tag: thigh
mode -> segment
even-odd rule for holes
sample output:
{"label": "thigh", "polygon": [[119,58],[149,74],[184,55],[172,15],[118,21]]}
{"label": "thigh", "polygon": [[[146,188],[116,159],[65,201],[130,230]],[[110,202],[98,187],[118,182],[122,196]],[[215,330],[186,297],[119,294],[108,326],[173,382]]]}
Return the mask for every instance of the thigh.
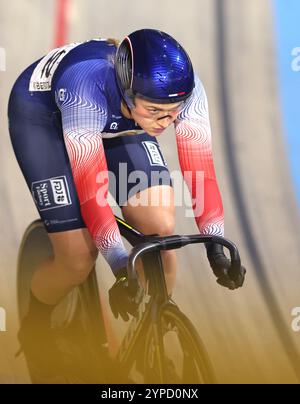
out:
{"label": "thigh", "polygon": [[75,187],[68,157],[64,142],[59,112],[51,112],[42,104],[24,99],[19,95],[12,95],[9,108],[9,128],[11,139],[15,154],[39,213],[49,233],[71,230],[85,227],[80,211],[80,207]]}
{"label": "thigh", "polygon": [[122,207],[122,213],[126,221],[144,234],[157,234],[162,236],[173,234],[175,225],[175,216],[174,195],[173,188],[169,186],[153,186],[131,197],[126,205]]}
{"label": "thigh", "polygon": [[114,196],[118,204],[122,207],[127,205],[127,201],[141,192],[156,186],[165,186],[170,187],[172,184],[166,162],[164,158],[156,138],[150,136],[145,133],[139,135],[127,136],[111,139],[104,139],[103,142],[109,174],[110,193]]}

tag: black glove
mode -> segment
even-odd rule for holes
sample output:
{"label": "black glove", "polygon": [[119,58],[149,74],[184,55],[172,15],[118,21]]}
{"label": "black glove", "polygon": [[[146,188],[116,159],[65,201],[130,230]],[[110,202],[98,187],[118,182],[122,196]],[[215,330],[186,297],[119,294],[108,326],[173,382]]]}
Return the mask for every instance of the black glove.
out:
{"label": "black glove", "polygon": [[118,318],[118,315],[120,315],[124,321],[128,321],[129,319],[128,313],[134,315],[136,314],[137,309],[138,305],[135,301],[135,297],[137,289],[136,287],[132,288],[128,287],[127,271],[125,267],[117,273],[115,282],[109,291],[109,301],[111,309],[115,318]]}
{"label": "black glove", "polygon": [[230,260],[225,256],[222,245],[213,243],[206,243],[207,256],[211,267],[214,273],[217,278],[217,283],[232,290],[242,287],[245,279],[246,270],[242,265],[238,270],[234,272],[229,270],[231,266]]}

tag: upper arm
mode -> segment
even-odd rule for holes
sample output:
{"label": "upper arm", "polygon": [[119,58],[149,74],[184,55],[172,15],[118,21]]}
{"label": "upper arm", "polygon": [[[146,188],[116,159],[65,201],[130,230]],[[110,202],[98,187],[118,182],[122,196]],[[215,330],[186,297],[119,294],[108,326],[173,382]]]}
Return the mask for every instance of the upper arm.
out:
{"label": "upper arm", "polygon": [[188,123],[193,126],[209,127],[209,115],[207,98],[205,90],[203,85],[198,76],[195,76],[195,87],[192,95],[188,101],[185,107],[179,115],[175,123],[176,127],[182,123]]}
{"label": "upper arm", "polygon": [[67,69],[57,81],[55,95],[57,104],[61,112],[63,131],[65,143],[79,197],[81,202],[94,196],[96,192],[96,177],[98,172],[106,169],[106,164],[101,135],[107,119],[107,104],[101,83],[97,80],[96,75],[99,71],[94,64],[81,66],[77,64]]}
{"label": "upper arm", "polygon": [[[211,132],[209,118],[207,98],[203,87],[199,79],[196,77],[196,86],[193,94],[187,105],[178,118],[175,124],[176,128],[176,138],[180,165],[188,186],[191,192],[196,221],[201,233],[206,234],[217,234],[222,236],[224,233],[224,217],[222,201],[216,178],[212,152]],[[192,173],[192,177],[188,175],[186,178],[186,173]]]}

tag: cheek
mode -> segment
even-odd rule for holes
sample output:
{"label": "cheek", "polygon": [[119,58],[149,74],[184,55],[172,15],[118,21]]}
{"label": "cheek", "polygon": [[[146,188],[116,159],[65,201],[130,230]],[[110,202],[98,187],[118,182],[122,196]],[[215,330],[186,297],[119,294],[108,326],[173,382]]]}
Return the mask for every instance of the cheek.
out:
{"label": "cheek", "polygon": [[144,127],[149,127],[151,125],[151,121],[149,119],[141,117],[142,116],[137,115],[133,115],[133,117],[135,121],[139,126]]}

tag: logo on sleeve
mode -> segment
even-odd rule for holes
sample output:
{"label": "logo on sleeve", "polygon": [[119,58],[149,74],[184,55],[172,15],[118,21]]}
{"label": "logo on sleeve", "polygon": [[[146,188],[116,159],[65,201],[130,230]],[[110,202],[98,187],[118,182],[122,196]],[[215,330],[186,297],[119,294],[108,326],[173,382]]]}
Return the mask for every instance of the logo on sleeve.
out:
{"label": "logo on sleeve", "polygon": [[66,92],[68,91],[64,88],[60,88],[62,89],[59,89],[58,93],[58,97],[59,101],[64,102],[66,97]]}
{"label": "logo on sleeve", "polygon": [[158,145],[157,143],[150,141],[143,141],[142,143],[144,147],[148,157],[151,166],[160,166],[167,167],[167,165],[163,158]]}
{"label": "logo on sleeve", "polygon": [[65,176],[60,176],[62,177],[57,177],[43,180],[41,181],[33,182],[31,188],[33,197],[37,205],[39,211],[43,211],[57,208],[69,205],[73,204],[72,203],[70,196],[67,180]]}
{"label": "logo on sleeve", "polygon": [[110,126],[110,130],[118,130],[119,123],[115,122],[112,122]]}

